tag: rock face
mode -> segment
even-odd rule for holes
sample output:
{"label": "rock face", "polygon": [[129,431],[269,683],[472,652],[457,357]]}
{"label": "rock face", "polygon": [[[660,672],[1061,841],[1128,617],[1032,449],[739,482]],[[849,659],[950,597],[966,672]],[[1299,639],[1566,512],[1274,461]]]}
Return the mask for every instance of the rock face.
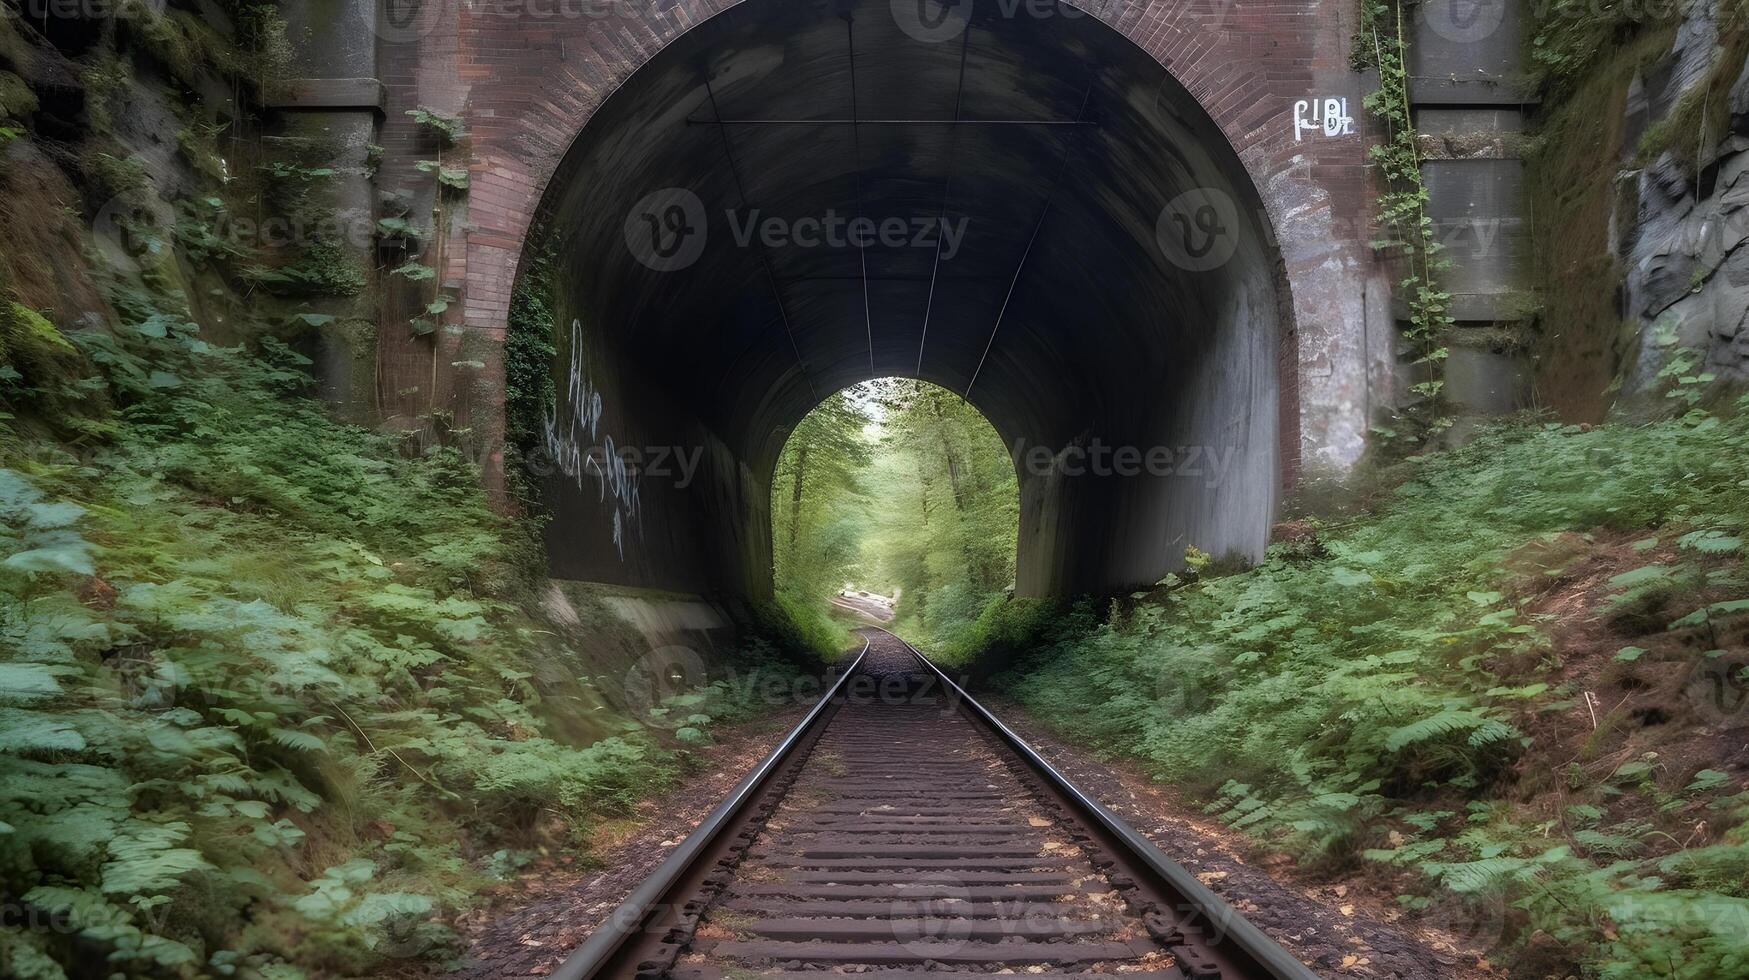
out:
{"label": "rock face", "polygon": [[[1730,92],[1733,133],[1717,148],[1698,174],[1668,153],[1637,174],[1638,205],[1634,233],[1625,250],[1624,314],[1640,326],[1641,351],[1623,386],[1628,393],[1647,393],[1659,387],[1658,373],[1681,348],[1701,353],[1701,368],[1724,380],[1749,381],[1749,130],[1749,67],[1747,63]],[[1669,106],[1710,68],[1701,52],[1712,52],[1705,25],[1683,32],[1671,57],[1679,69],[1672,72],[1662,101]]]}
{"label": "rock face", "polygon": [[1730,95],[1730,107],[1732,112],[1734,129],[1739,134],[1749,133],[1749,59],[1748,58]]}
{"label": "rock face", "polygon": [[1645,342],[1629,386],[1643,391],[1655,386],[1656,376],[1676,347],[1702,350],[1704,367],[1724,378],[1749,380],[1749,246],[1749,139],[1735,135],[1724,146],[1711,195],[1696,201],[1692,179],[1672,181],[1683,173],[1668,157],[1640,174],[1640,226],[1632,247],[1626,286],[1629,314],[1641,323]]}
{"label": "rock face", "polygon": [[1684,17],[1672,50],[1671,71],[1669,83],[1673,95],[1678,95],[1704,79],[1718,57],[1719,29],[1714,12],[1714,0],[1687,0],[1684,9]]}

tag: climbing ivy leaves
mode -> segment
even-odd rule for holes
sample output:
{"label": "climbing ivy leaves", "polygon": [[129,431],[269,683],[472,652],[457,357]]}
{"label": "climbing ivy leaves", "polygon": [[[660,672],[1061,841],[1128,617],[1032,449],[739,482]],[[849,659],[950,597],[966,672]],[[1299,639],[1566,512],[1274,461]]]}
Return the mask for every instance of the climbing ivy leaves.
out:
{"label": "climbing ivy leaves", "polygon": [[[1404,0],[1361,0],[1361,29],[1354,39],[1356,67],[1373,67],[1379,75],[1379,87],[1363,99],[1364,108],[1383,124],[1385,139],[1369,149],[1370,158],[1380,167],[1383,188],[1375,211],[1380,236],[1371,245],[1398,260],[1402,271],[1398,289],[1409,315],[1404,332],[1416,378],[1409,389],[1418,399],[1406,412],[1421,438],[1437,436],[1453,423],[1443,410],[1443,364],[1449,352],[1445,345],[1454,321],[1450,312],[1451,295],[1441,287],[1441,278],[1450,270],[1427,209],[1428,191],[1424,182],[1408,88]],[[1388,439],[1396,430],[1380,428],[1374,432]]]}

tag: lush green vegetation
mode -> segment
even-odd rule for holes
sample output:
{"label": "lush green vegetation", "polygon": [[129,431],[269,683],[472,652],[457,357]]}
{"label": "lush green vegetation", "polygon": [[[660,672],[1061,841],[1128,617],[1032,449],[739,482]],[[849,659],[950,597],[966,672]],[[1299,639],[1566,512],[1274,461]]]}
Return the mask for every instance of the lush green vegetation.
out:
{"label": "lush green vegetation", "polygon": [[830,597],[848,584],[898,598],[894,628],[936,649],[959,650],[970,642],[974,621],[1013,584],[1018,509],[1017,484],[1009,453],[987,421],[968,402],[928,383],[891,379],[858,386],[830,397],[797,426],[784,447],[772,488],[774,566],[779,599],[797,621],[809,623],[818,646],[842,648],[844,635],[822,613]]}
{"label": "lush green vegetation", "polygon": [[[712,723],[749,714],[754,686],[718,684],[655,704],[650,717],[629,718],[613,678],[595,677],[574,644],[616,628],[603,611],[581,631],[547,622],[530,587],[527,532],[488,510],[474,469],[452,448],[406,459],[395,440],[338,424],[301,392],[310,383],[297,354],[268,339],[254,351],[213,346],[190,321],[123,298],[124,325],[72,334],[72,343],[11,345],[0,395],[17,416],[0,438],[0,893],[17,913],[0,926],[0,952],[10,976],[359,976],[395,958],[443,956],[450,938],[440,920],[547,847],[585,847],[595,823],[669,783]],[[743,669],[770,671],[769,651],[750,650]]]}
{"label": "lush green vegetation", "polygon": [[[1406,479],[1374,509],[1339,521],[1299,520],[1256,568],[1216,578],[1191,571],[1102,611],[1084,605],[1040,628],[1035,608],[1019,608],[1009,619],[1032,617],[1032,633],[1006,686],[1033,711],[1078,739],[1139,760],[1233,826],[1306,862],[1396,876],[1403,904],[1467,923],[1465,939],[1512,948],[1505,960],[1525,976],[1562,975],[1581,963],[1586,976],[1716,978],[1748,972],[1749,797],[1741,778],[1749,706],[1739,703],[1749,676],[1749,581],[1743,574],[1743,530],[1749,522],[1749,414],[1721,416],[1690,409],[1682,419],[1642,425],[1500,427],[1463,449],[1399,464]],[[1672,378],[1676,402],[1693,403],[1700,378]]]}
{"label": "lush green vegetation", "polygon": [[866,430],[872,422],[868,407],[854,389],[832,394],[799,423],[786,442],[773,480],[772,507],[774,585],[777,601],[804,630],[813,646],[823,651],[842,649],[849,645],[848,634],[828,613],[828,602],[858,571],[861,561],[861,536],[867,525],[868,500],[860,480],[873,455]]}
{"label": "lush green vegetation", "polygon": [[[749,640],[728,680],[669,695],[657,681],[636,689],[647,640],[598,596],[545,583],[532,522],[494,513],[456,430],[436,407],[408,433],[379,434],[337,422],[317,399],[301,350],[374,347],[376,327],[334,300],[365,291],[371,269],[339,245],[331,211],[338,149],[319,137],[281,138],[267,161],[251,128],[255,92],[284,66],[290,50],[274,7],[223,2],[237,35],[221,37],[211,10],[129,4],[130,17],[101,17],[75,64],[84,92],[55,99],[80,111],[78,144],[37,138],[37,97],[23,80],[38,53],[19,18],[0,18],[0,142],[12,143],[0,172],[7,233],[0,241],[0,908],[0,975],[26,979],[226,976],[261,980],[378,975],[451,954],[450,918],[542,854],[585,854],[598,828],[679,776],[719,722],[750,716],[767,677],[796,670],[768,644]],[[551,348],[525,328],[548,311],[523,299],[511,348],[510,435],[521,443],[551,398]],[[183,121],[171,163],[128,142],[163,138],[122,124],[157,103]],[[378,225],[385,242],[431,239],[402,217]],[[248,227],[306,228],[282,248]],[[441,160],[430,171],[451,197],[466,188]],[[418,122],[452,144],[451,121],[427,112]],[[236,91],[235,103],[202,103],[188,92]],[[370,370],[354,372],[352,396],[370,397]]]}
{"label": "lush green vegetation", "polygon": [[[546,852],[586,852],[599,824],[673,781],[720,722],[749,716],[764,677],[792,670],[768,643],[750,643],[725,681],[647,704],[605,654],[642,639],[601,604],[544,590],[531,525],[491,511],[431,389],[396,394],[427,413],[409,440],[339,424],[315,402],[299,346],[339,338],[331,303],[395,272],[424,314],[395,328],[438,341],[446,212],[467,189],[454,118],[413,110],[429,150],[420,197],[376,225],[395,260],[372,272],[323,232],[276,254],[227,231],[245,211],[315,223],[337,176],[324,140],[277,141],[279,158],[257,161],[247,106],[290,57],[285,27],[272,6],[223,1],[237,34],[225,39],[197,9],[139,9],[78,57],[83,137],[73,146],[38,144],[28,72],[0,71],[0,143],[17,142],[0,176],[43,176],[10,196],[0,303],[0,836],[0,973],[23,978],[217,976],[271,980],[380,974],[452,952],[447,919]],[[1297,522],[1259,567],[1224,576],[1192,549],[1186,573],[1104,609],[1010,600],[1018,503],[1009,453],[974,408],[938,387],[890,380],[835,394],[796,428],[772,482],[778,599],[820,649],[846,642],[826,603],[846,583],[898,597],[896,628],[950,660],[978,650],[1022,651],[1005,684],[1041,716],[1092,744],[1133,757],[1263,845],[1329,869],[1367,872],[1483,945],[1500,939],[1524,974],[1702,978],[1749,974],[1749,794],[1742,793],[1749,586],[1742,573],[1749,421],[1698,410],[1708,379],[1681,353],[1665,374],[1685,418],[1642,426],[1502,428],[1462,451],[1402,462],[1375,511]],[[1538,7],[1533,56],[1549,115],[1531,175],[1554,234],[1540,255],[1550,322],[1614,337],[1605,247],[1623,90],[1635,69],[1664,55],[1675,27],[1562,0]],[[1447,321],[1404,93],[1399,4],[1364,3],[1362,57],[1383,79],[1367,105],[1392,131],[1376,156],[1394,185],[1382,212],[1410,297],[1424,432],[1444,428],[1437,377]],[[506,347],[506,419],[513,475],[552,398],[551,270],[537,254],[518,287]],[[1741,4],[1720,2],[1722,65],[1639,145],[1640,157],[1701,147],[1724,127],[1723,99],[1747,41]],[[158,74],[176,80],[176,174],[147,167],[115,125]],[[129,205],[115,221],[139,270],[109,268],[90,228],[113,197]],[[30,56],[15,26],[0,25],[0,56],[15,70]],[[213,86],[238,92],[234,111],[186,103]],[[1570,345],[1547,356],[1595,395],[1604,387],[1571,368]],[[362,348],[379,326],[353,316]]]}
{"label": "lush green vegetation", "polygon": [[1442,399],[1444,363],[1449,354],[1447,345],[1454,322],[1450,312],[1451,297],[1441,283],[1451,267],[1428,212],[1429,193],[1421,169],[1421,157],[1409,93],[1405,2],[1401,0],[1361,0],[1361,27],[1353,39],[1353,68],[1378,72],[1379,85],[1363,99],[1364,108],[1381,123],[1386,137],[1369,148],[1369,158],[1378,165],[1384,186],[1374,210],[1380,233],[1372,244],[1392,259],[1400,277],[1396,290],[1408,309],[1400,333],[1412,376],[1408,391],[1412,398],[1392,412],[1407,433],[1388,425],[1374,426],[1374,437],[1384,442],[1404,437],[1419,443],[1439,435],[1453,424]]}

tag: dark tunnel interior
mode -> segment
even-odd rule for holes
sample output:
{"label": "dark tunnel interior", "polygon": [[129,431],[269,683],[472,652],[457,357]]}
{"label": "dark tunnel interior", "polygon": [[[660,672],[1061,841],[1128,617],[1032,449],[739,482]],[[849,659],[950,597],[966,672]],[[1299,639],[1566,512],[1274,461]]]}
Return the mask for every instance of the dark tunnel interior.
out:
{"label": "dark tunnel interior", "polygon": [[[551,568],[561,577],[747,598],[770,591],[768,482],[786,434],[823,396],[869,377],[916,376],[968,396],[1016,451],[1021,497],[1017,592],[1034,596],[1107,592],[1156,581],[1193,545],[1212,553],[1260,553],[1283,481],[1283,444],[1298,437],[1277,365],[1290,304],[1258,193],[1210,115],[1159,63],[1116,31],[1074,9],[979,5],[969,23],[924,24],[879,1],[839,8],[750,0],[695,26],[634,73],[591,117],[548,187],[532,246],[553,258],[559,403],[548,432]],[[1141,462],[1128,474],[1080,466],[1098,446]]]}

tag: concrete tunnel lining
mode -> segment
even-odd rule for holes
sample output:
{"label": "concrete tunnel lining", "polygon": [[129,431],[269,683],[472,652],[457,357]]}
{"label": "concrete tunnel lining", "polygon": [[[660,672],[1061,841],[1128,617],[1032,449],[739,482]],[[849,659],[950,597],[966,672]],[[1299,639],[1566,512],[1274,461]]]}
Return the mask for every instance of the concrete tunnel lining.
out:
{"label": "concrete tunnel lining", "polygon": [[[1111,591],[1157,580],[1191,543],[1208,551],[1260,553],[1278,495],[1294,394],[1278,382],[1278,350],[1290,315],[1281,267],[1257,192],[1209,114],[1151,56],[1088,15],[1037,18],[978,8],[966,28],[940,41],[919,40],[880,2],[850,6],[848,17],[815,6],[748,0],[690,29],[638,70],[591,116],[550,183],[530,245],[556,257],[560,403],[551,446],[575,462],[549,480],[551,564],[557,576],[749,598],[769,593],[769,480],[785,436],[824,395],[874,376],[914,376],[966,393],[1020,456],[1019,592],[1038,596]],[[1094,445],[1174,450],[1172,475],[1078,476],[1026,466],[1027,448]],[[833,218],[902,222],[907,234],[866,244],[812,245],[806,231]],[[615,478],[577,452],[608,443],[637,451],[646,466]],[[1211,213],[1220,237],[1201,235],[1219,263],[1173,247],[1171,235],[1194,236]],[[649,464],[698,454],[690,476]],[[945,220],[957,237],[911,234]]]}

